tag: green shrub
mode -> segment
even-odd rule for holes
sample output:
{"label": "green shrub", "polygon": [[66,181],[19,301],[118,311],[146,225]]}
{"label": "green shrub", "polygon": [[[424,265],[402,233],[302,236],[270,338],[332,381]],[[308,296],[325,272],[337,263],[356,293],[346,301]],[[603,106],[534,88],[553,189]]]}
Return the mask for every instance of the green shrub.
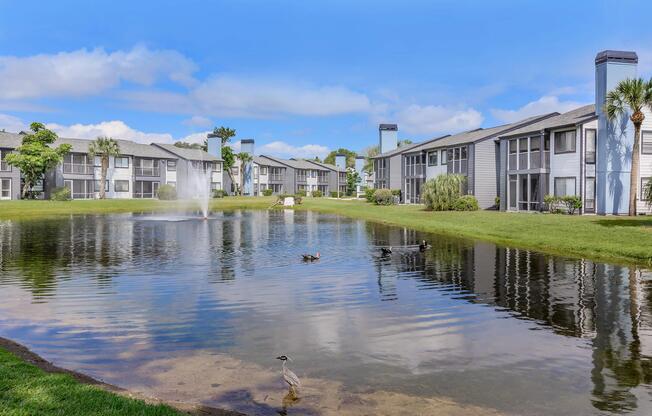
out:
{"label": "green shrub", "polygon": [[367,202],[374,202],[374,194],[376,190],[377,189],[371,188],[365,188],[364,193],[364,197],[366,198]]}
{"label": "green shrub", "polygon": [[399,198],[399,200],[402,194],[400,189],[392,189],[391,192],[393,196],[398,196]]}
{"label": "green shrub", "polygon": [[213,191],[213,198],[223,198],[227,196],[228,196],[227,192],[224,190],[221,189],[217,189]]}
{"label": "green shrub", "polygon": [[298,190],[296,194],[297,195],[302,197],[306,197],[307,195],[307,194],[306,190]]}
{"label": "green shrub", "polygon": [[338,197],[338,192],[336,191],[330,191],[330,197],[333,198],[338,198],[339,196]]}
{"label": "green shrub", "polygon": [[565,196],[561,198],[561,202],[565,205],[568,215],[573,215],[582,208],[582,201],[580,197],[575,195],[570,196]]}
{"label": "green shrub", "polygon": [[427,181],[422,187],[421,196],[428,209],[439,211],[446,211],[454,209],[454,204],[460,197],[462,193],[462,188],[466,181],[466,177],[458,174],[443,174]]}
{"label": "green shrub", "polygon": [[475,211],[479,210],[479,205],[477,199],[472,195],[465,195],[460,197],[454,202],[453,207],[454,211]]}
{"label": "green shrub", "polygon": [[494,202],[494,206],[497,208],[501,207],[500,206],[500,197],[498,196],[496,196]]}
{"label": "green shrub", "polygon": [[322,191],[318,190],[315,190],[311,192],[311,196],[314,197],[322,197],[323,195]]}
{"label": "green shrub", "polygon": [[273,192],[274,191],[270,188],[268,188],[263,190],[263,195],[266,196],[272,196]]}
{"label": "green shrub", "polygon": [[177,198],[177,192],[175,187],[169,184],[163,184],[158,188],[157,195],[158,199],[163,200],[176,200]]}
{"label": "green shrub", "polygon": [[390,189],[377,189],[374,194],[374,201],[376,205],[390,205],[394,204],[395,198]]}
{"label": "green shrub", "polygon": [[50,199],[56,201],[67,201],[71,200],[71,193],[70,188],[66,187],[58,187],[54,189],[53,189],[51,194]]}

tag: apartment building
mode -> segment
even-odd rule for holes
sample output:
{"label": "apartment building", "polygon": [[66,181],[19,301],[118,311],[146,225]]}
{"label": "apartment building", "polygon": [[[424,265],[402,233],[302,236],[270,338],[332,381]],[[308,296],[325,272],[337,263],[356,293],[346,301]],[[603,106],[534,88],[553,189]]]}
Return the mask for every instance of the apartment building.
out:
{"label": "apartment building", "polygon": [[499,165],[496,139],[502,134],[553,116],[557,113],[552,113],[532,117],[513,123],[490,128],[480,128],[448,136],[432,139],[403,151],[402,155],[403,159],[402,185],[403,203],[421,203],[421,187],[428,180],[442,174],[460,174],[466,177],[463,193],[476,196],[481,209],[487,209],[495,206],[495,199],[498,194],[498,179]]}
{"label": "apartment building", "polygon": [[223,177],[222,160],[217,156],[204,151],[200,149],[179,148],[171,144],[161,144],[153,143],[152,146],[160,149],[170,157],[174,158],[173,162],[168,162],[166,170],[167,176],[166,183],[177,187],[177,193],[180,198],[193,198],[199,196],[198,194],[202,192],[203,183],[198,183],[198,178],[202,178],[200,182],[210,182],[210,191],[223,189]]}
{"label": "apartment building", "polygon": [[[107,198],[156,198],[159,187],[163,184],[176,186],[180,197],[191,197],[191,169],[211,170],[211,186],[215,189],[221,189],[222,179],[221,160],[198,149],[184,149],[165,144],[142,144],[127,140],[117,140],[120,150],[119,156],[109,158],[109,165],[104,185]],[[69,187],[72,199],[93,199],[99,196],[101,184],[101,162],[99,156],[92,158],[88,153],[91,140],[60,138],[53,145],[67,144],[71,145],[71,151],[64,156],[62,163],[46,174],[41,182],[35,188],[40,191],[43,198],[49,198],[53,189],[59,187]],[[0,132],[0,199],[21,199],[21,175],[19,170],[5,162],[5,156],[21,145],[23,136],[15,133]]]}

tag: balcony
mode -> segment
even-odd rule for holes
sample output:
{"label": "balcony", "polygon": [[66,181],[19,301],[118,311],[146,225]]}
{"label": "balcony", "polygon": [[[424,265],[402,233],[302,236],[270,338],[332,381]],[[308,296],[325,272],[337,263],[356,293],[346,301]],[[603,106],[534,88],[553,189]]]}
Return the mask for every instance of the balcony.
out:
{"label": "balcony", "polygon": [[160,176],[160,169],[157,165],[156,167],[135,167],[135,175],[138,176],[152,177],[156,177]]}
{"label": "balcony", "polygon": [[321,175],[319,176],[318,177],[318,183],[321,184],[328,184],[328,176],[326,175]]}
{"label": "balcony", "polygon": [[66,174],[94,175],[94,165],[90,164],[63,163],[63,173]]}
{"label": "balcony", "polygon": [[285,175],[279,174],[272,174],[270,175],[269,176],[269,181],[280,182],[284,181],[283,176]]}
{"label": "balcony", "polygon": [[300,183],[305,183],[307,180],[307,175],[297,175],[296,178],[297,182]]}
{"label": "balcony", "polygon": [[381,168],[377,170],[376,171],[376,178],[379,180],[381,180],[388,177],[389,175],[388,173],[389,169],[387,168]]}
{"label": "balcony", "polygon": [[415,165],[410,165],[406,166],[406,176],[409,177],[423,177],[425,174],[425,165],[421,164],[417,164]]}
{"label": "balcony", "polygon": [[11,165],[9,165],[6,161],[2,160],[1,162],[0,160],[0,171],[11,171]]}

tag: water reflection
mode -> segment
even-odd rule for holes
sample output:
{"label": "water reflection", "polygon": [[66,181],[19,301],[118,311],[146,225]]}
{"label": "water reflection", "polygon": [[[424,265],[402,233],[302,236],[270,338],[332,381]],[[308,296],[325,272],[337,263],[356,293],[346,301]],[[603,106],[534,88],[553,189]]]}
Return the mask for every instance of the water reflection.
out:
{"label": "water reflection", "polygon": [[[522,414],[652,413],[652,277],[648,271],[581,260],[572,260],[478,242],[424,235],[420,232],[307,212],[282,211],[246,212],[223,213],[215,221],[141,221],[138,216],[76,217],[55,220],[0,223],[0,335],[16,338],[56,361],[124,385],[152,384],[152,374],[135,370],[183,352],[221,351],[266,369],[275,364],[269,360],[281,352],[293,355],[304,376],[341,382],[350,392],[389,391],[416,397],[449,397],[458,402]],[[317,264],[299,262],[298,253],[320,251],[323,257]],[[222,394],[221,401],[230,396],[234,409],[249,409],[251,400]],[[415,246],[425,237],[434,246],[423,254]],[[381,256],[379,246],[394,246],[393,255]],[[292,414],[292,406],[280,405],[275,410]],[[311,401],[304,399],[300,407],[306,412]]]}

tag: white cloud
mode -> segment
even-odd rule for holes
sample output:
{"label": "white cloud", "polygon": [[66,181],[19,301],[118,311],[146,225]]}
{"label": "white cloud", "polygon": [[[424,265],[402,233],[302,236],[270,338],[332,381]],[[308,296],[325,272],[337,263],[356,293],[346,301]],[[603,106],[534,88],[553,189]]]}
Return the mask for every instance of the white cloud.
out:
{"label": "white cloud", "polygon": [[558,97],[554,95],[546,95],[535,101],[533,101],[515,110],[493,109],[491,111],[492,115],[497,119],[506,122],[514,122],[532,116],[554,112],[558,112],[563,113],[579,107],[586,104],[573,101],[560,101]]}
{"label": "white cloud", "polygon": [[299,146],[295,146],[282,141],[274,141],[263,145],[255,152],[258,154],[262,154],[286,158],[296,157],[297,158],[313,158],[317,156],[323,159],[330,151],[328,147],[315,144],[308,144]]}
{"label": "white cloud", "polygon": [[318,116],[328,116],[344,114],[369,112],[373,108],[369,98],[365,95],[340,86],[321,86],[273,80],[260,80],[222,76],[216,76],[192,89],[186,94],[161,91],[147,91],[129,92],[121,95],[135,108],[153,111],[200,114],[204,117],[244,117],[265,118],[283,115]]}
{"label": "white cloud", "polygon": [[20,118],[5,114],[0,114],[0,130],[4,130],[8,132],[18,132],[22,130],[26,130],[28,127]]}
{"label": "white cloud", "polygon": [[414,104],[406,107],[396,112],[389,118],[384,118],[393,120],[397,122],[401,131],[413,134],[429,134],[452,133],[477,128],[483,123],[483,115],[478,111],[472,108],[464,108],[450,107],[438,105],[430,105],[422,106]]}
{"label": "white cloud", "polygon": [[209,118],[200,116],[194,116],[184,121],[183,120],[183,124],[194,127],[209,127],[213,124],[211,120]]}
{"label": "white cloud", "polygon": [[54,123],[49,123],[45,126],[54,131],[61,137],[87,139],[92,140],[100,136],[108,136],[117,139],[123,139],[145,144],[149,144],[153,142],[162,143],[172,143],[175,141],[172,135],[165,133],[149,133],[140,131],[132,128],[122,121],[117,120],[113,121],[106,121],[95,124],[75,124],[67,126]]}
{"label": "white cloud", "polygon": [[102,47],[91,50],[83,49],[70,52],[61,52],[54,54],[42,54],[25,57],[9,56],[0,56],[0,98],[15,100],[28,98],[51,97],[74,97],[94,95],[115,87],[122,82],[129,82],[141,85],[152,85],[158,80],[164,78],[188,87],[195,83],[192,75],[196,68],[194,63],[178,52],[170,50],[151,50],[144,46],[137,46],[128,51],[118,51],[107,53]]}

